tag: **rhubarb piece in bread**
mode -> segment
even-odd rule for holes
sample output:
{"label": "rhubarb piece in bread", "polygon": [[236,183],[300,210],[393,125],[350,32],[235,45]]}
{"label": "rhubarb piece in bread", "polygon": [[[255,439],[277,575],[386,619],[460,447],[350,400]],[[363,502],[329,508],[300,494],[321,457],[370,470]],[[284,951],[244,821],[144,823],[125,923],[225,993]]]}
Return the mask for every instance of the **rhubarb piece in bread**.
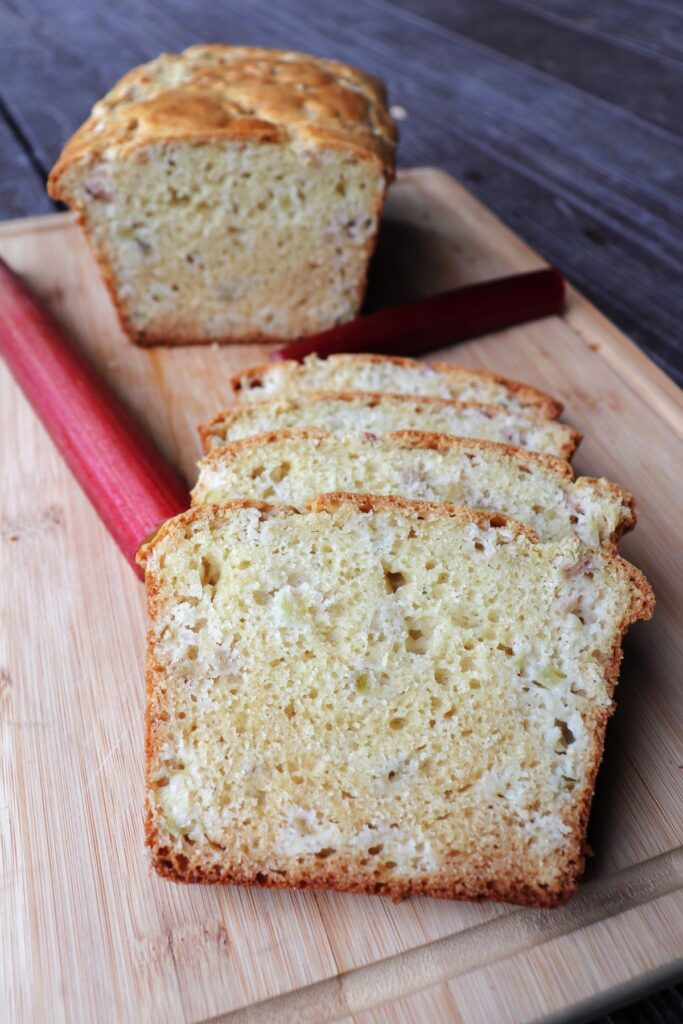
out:
{"label": "rhubarb piece in bread", "polygon": [[580,478],[576,481],[567,461],[491,442],[409,431],[377,437],[367,434],[350,434],[340,437],[320,431],[302,429],[273,432],[214,448],[199,464],[200,476],[191,496],[195,505],[237,500],[267,501],[303,507],[320,493],[336,491],[402,496],[410,499],[448,503],[502,513],[531,526],[542,541],[551,541],[575,534],[590,548],[613,542],[635,524],[632,496],[605,479]]}
{"label": "rhubarb piece in bread", "polygon": [[528,528],[498,515],[386,497],[326,495],[305,511],[242,502],[198,507],[164,524],[139,557],[145,566],[150,620],[147,671],[147,840],[157,872],[178,881],[326,888],[401,897],[412,893],[451,898],[490,898],[539,906],[557,905],[571,896],[582,868],[586,824],[621,655],[621,636],[632,621],[650,616],[653,597],[644,576],[609,549],[588,552],[577,536],[542,545]]}
{"label": "rhubarb piece in bread", "polygon": [[507,409],[550,419],[557,418],[563,406],[551,396],[533,387],[481,370],[444,362],[427,363],[408,358],[368,355],[333,355],[323,360],[312,354],[303,361],[283,360],[245,370],[235,376],[230,383],[241,402],[250,402],[273,398],[296,397],[307,391],[366,391],[434,397],[484,404],[494,404]]}
{"label": "rhubarb piece in bread", "polygon": [[301,337],[352,318],[359,309],[386,189],[394,170],[395,130],[387,112],[383,87],[376,79],[346,65],[293,52],[205,44],[160,57],[131,71],[94,107],[91,116],[67,144],[49,178],[49,194],[69,204],[84,227],[128,335],[142,345],[281,340]]}
{"label": "rhubarb piece in bread", "polygon": [[363,392],[308,392],[297,397],[244,404],[222,411],[199,429],[205,451],[210,451],[211,447],[265,432],[295,427],[313,427],[340,434],[356,431],[366,431],[380,435],[405,429],[480,438],[546,453],[567,459],[571,457],[579,442],[581,436],[569,426],[554,421],[535,418],[496,406],[459,403],[446,399]]}

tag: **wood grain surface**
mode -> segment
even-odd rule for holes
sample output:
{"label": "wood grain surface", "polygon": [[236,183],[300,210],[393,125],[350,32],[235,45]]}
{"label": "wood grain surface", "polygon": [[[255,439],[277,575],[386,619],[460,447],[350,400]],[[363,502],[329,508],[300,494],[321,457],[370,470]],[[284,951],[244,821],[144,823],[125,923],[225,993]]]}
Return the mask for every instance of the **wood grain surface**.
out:
{"label": "wood grain surface", "polygon": [[[683,409],[680,391],[577,292],[572,291],[566,314],[461,345],[440,356],[498,370],[556,393],[566,404],[566,418],[587,434],[576,459],[577,471],[608,475],[636,493],[640,525],[623,543],[624,553],[650,576],[659,603],[653,620],[631,631],[589,836],[596,852],[579,897],[563,911],[542,913],[422,899],[395,905],[380,898],[177,886],[150,876],[142,840],[142,732],[144,592],[70,477],[21,394],[0,368],[3,511],[0,524],[2,591],[0,832],[3,869],[0,920],[13,922],[4,933],[0,998],[12,1021],[198,1021],[235,1012],[237,1020],[341,1020],[363,1024],[416,1021],[513,1022],[586,1016],[643,985],[666,984],[683,965],[681,705],[681,579],[679,479],[683,441]],[[0,253],[31,282],[171,460],[193,481],[199,449],[194,427],[228,400],[230,373],[261,358],[260,349],[138,350],[125,342],[85,244],[68,214],[10,223],[0,229]],[[405,171],[392,189],[372,275],[371,302],[377,305],[543,264],[540,258],[454,181],[437,170]]]}

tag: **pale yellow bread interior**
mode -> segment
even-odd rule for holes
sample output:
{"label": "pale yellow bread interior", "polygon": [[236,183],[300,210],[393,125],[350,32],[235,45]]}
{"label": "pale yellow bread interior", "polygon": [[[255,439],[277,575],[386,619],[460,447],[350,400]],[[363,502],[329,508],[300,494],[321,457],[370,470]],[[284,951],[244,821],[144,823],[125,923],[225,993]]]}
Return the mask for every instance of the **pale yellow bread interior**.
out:
{"label": "pale yellow bread interior", "polygon": [[577,536],[544,545],[518,523],[453,507],[366,496],[322,496],[306,514],[282,507],[239,503],[199,507],[166,523],[143,552],[150,613],[147,722],[148,838],[157,871],[176,880],[324,887],[401,896],[411,893],[553,905],[569,897],[582,867],[585,826],[620,657],[620,637],[631,620],[650,616],[652,595],[642,575],[609,550],[588,552]]}
{"label": "pale yellow bread interior", "polygon": [[460,403],[448,399],[354,391],[350,392],[307,392],[287,398],[240,404],[220,412],[199,428],[204,450],[208,451],[212,446],[275,430],[300,427],[318,428],[337,434],[360,431],[381,435],[401,430],[414,430],[490,440],[570,459],[579,442],[581,436],[568,425],[496,406]]}
{"label": "pale yellow bread interior", "polygon": [[369,354],[354,355],[339,354],[323,358],[310,354],[303,361],[281,360],[240,371],[231,382],[239,401],[246,402],[294,396],[309,391],[366,391],[427,396],[494,405],[552,419],[559,415],[563,406],[550,395],[529,385],[507,379],[491,372],[457,364],[438,361],[430,363],[407,358]]}
{"label": "pale yellow bread interior", "polygon": [[401,496],[417,500],[451,503],[506,514],[531,526],[541,540],[555,540],[574,533],[589,547],[613,542],[635,523],[632,497],[607,479],[574,478],[568,462],[485,441],[408,431],[377,437],[366,433],[338,436],[315,430],[294,429],[265,434],[212,449],[199,464],[199,478],[192,493],[193,505],[244,499],[274,502],[303,507],[321,492],[339,491]]}
{"label": "pale yellow bread interior", "polygon": [[348,66],[294,52],[223,46],[194,46],[180,54],[166,54],[128,73],[94,108],[91,116],[66,146],[49,179],[50,195],[69,204],[83,225],[127,333],[141,345],[290,340],[353,318],[359,307],[387,186],[393,175],[395,135],[380,82]]}

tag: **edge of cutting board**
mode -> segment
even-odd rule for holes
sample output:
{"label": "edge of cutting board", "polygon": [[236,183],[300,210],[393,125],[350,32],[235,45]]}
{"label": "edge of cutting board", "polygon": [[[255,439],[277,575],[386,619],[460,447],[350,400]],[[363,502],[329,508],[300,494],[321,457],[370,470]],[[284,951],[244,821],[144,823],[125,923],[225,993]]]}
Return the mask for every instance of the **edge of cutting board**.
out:
{"label": "edge of cutting board", "polygon": [[[567,293],[567,308],[561,317],[592,346],[598,346],[593,350],[616,370],[629,387],[647,400],[678,433],[683,437],[683,390],[630,339],[579,291],[569,283]],[[430,191],[438,194],[448,204],[459,203],[470,208],[480,224],[489,224],[499,248],[505,248],[519,257],[540,260],[538,254],[488,208],[445,172],[437,168],[426,167],[407,170],[402,175],[418,178],[428,177]]]}
{"label": "edge of cutting board", "polygon": [[[656,903],[666,913],[676,913],[674,902],[683,890],[683,846],[582,886],[572,901],[557,911],[512,910],[489,921],[395,955],[210,1019],[238,1024],[259,1024],[274,1020],[299,1024],[337,1020],[349,1024],[356,1015],[401,999],[408,1020],[426,1019],[409,1000],[432,987],[539,949],[571,934],[590,956],[588,929],[604,921],[645,920],[647,908]],[[580,293],[570,286],[564,320],[618,376],[624,387],[642,398],[679,437],[683,438],[683,391]],[[487,227],[500,251],[531,264],[544,265],[544,261],[495,215],[443,171],[433,168],[416,168],[400,172],[399,179],[440,198],[443,203],[457,208],[460,215]],[[669,958],[647,974],[638,969],[637,951],[629,950],[628,977],[589,996],[583,990],[577,1003],[543,1019],[555,1022],[584,1019],[625,999],[635,999],[643,990],[670,983],[683,969],[683,948],[669,950]],[[39,234],[63,229],[74,218],[67,212],[0,223],[0,240],[29,232]]]}
{"label": "edge of cutting board", "polygon": [[[281,1024],[317,1024],[343,1020],[349,1015],[371,1009],[524,953],[559,938],[641,907],[683,890],[683,850],[682,846],[607,877],[583,885],[570,902],[557,910],[517,910],[446,937],[391,957],[259,1003],[210,1019],[211,1024],[264,1024],[276,1020]],[[683,955],[644,978],[632,979],[580,1003],[581,1015],[598,1012],[601,1006],[613,1006],[622,990],[640,990],[638,983],[654,985],[663,977],[662,983],[683,973]],[[580,1008],[575,1006],[569,1014],[562,1011],[544,1018],[547,1024],[575,1018]]]}

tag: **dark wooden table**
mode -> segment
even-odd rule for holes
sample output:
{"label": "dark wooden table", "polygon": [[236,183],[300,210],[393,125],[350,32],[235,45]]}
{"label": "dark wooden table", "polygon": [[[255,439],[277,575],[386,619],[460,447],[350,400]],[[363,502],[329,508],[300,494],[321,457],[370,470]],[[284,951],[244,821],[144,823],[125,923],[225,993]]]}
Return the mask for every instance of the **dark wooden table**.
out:
{"label": "dark wooden table", "polygon": [[[683,383],[681,320],[683,316],[683,3],[671,0],[275,0],[50,0],[0,0],[0,219],[43,213],[55,208],[44,192],[45,177],[68,136],[85,118],[93,102],[133,65],[194,42],[221,41],[300,49],[356,63],[384,78],[393,104],[402,109],[400,164],[438,164],[461,180],[545,257],[556,265],[674,378]],[[602,1018],[602,1024],[680,1024],[683,1020],[683,985]]]}

